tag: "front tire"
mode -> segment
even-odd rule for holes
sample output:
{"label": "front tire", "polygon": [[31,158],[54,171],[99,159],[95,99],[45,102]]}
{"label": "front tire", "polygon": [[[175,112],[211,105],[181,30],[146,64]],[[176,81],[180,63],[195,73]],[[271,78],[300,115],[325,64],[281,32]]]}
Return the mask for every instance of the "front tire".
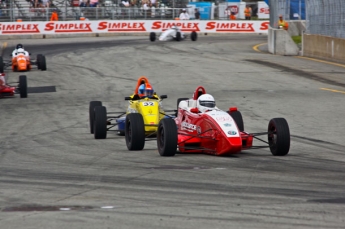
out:
{"label": "front tire", "polygon": [[198,37],[197,33],[194,31],[192,31],[191,35],[191,39],[192,41],[196,41]]}
{"label": "front tire", "polygon": [[100,101],[91,101],[89,105],[89,117],[90,133],[93,134],[94,132],[94,114],[95,116],[94,111],[95,107],[100,106],[102,106],[102,102]]}
{"label": "front tire", "polygon": [[42,55],[40,66],[41,71],[46,71],[47,69],[46,64],[46,60],[45,56]]}
{"label": "front tire", "polygon": [[274,118],[270,120],[268,127],[268,140],[271,153],[275,156],[284,156],[288,154],[290,147],[290,134],[289,127],[287,121],[283,118]]}
{"label": "front tire", "polygon": [[150,34],[150,41],[153,42],[156,40],[156,33],[152,32]]}
{"label": "front tire", "polygon": [[41,54],[37,54],[36,60],[37,64],[37,68],[40,69],[41,69],[41,60],[43,55]]}
{"label": "front tire", "polygon": [[145,130],[144,121],[142,115],[139,113],[131,113],[127,115],[126,114],[125,131],[125,135],[126,143],[128,150],[132,151],[137,150],[141,150],[144,148],[145,142]]}
{"label": "front tire", "polygon": [[177,127],[175,121],[172,119],[162,119],[159,123],[158,127],[157,140],[157,145],[159,153],[162,156],[173,156],[176,154],[177,146]]}
{"label": "front tire", "polygon": [[106,107],[102,106],[96,106],[94,110],[94,138],[97,139],[105,139],[107,135],[107,114]]}
{"label": "front tire", "polygon": [[19,78],[19,86],[20,98],[27,98],[28,95],[27,90],[27,76],[25,75],[20,75]]}

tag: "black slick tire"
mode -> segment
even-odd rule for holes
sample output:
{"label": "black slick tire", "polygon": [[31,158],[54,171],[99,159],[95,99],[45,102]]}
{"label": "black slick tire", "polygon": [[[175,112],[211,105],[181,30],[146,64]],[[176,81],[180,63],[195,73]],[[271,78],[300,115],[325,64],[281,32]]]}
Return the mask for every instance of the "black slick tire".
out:
{"label": "black slick tire", "polygon": [[176,39],[175,37],[176,41],[181,41],[181,32],[176,32]]}
{"label": "black slick tire", "polygon": [[25,75],[20,75],[19,78],[19,83],[18,87],[19,87],[20,98],[26,98],[28,97],[27,86],[27,76]]}
{"label": "black slick tire", "polygon": [[162,119],[159,123],[158,127],[157,138],[157,145],[160,156],[167,156],[165,157],[173,156],[176,154],[177,146],[177,137],[178,139],[177,132],[177,127],[175,121],[172,119]]}
{"label": "black slick tire", "polygon": [[150,36],[150,41],[153,42],[156,40],[156,33],[152,32],[150,32],[149,38]]}
{"label": "black slick tire", "polygon": [[197,33],[194,31],[192,31],[191,35],[191,39],[192,41],[196,41],[198,37]]}
{"label": "black slick tire", "polygon": [[97,139],[105,139],[107,135],[107,114],[106,107],[102,106],[98,106],[94,108],[94,138]]}
{"label": "black slick tire", "polygon": [[125,128],[125,135],[126,143],[128,150],[133,151],[137,150],[141,150],[144,148],[145,142],[145,130],[144,121],[142,115],[139,113],[131,113],[126,115]]}
{"label": "black slick tire", "polygon": [[102,102],[100,101],[91,101],[89,104],[89,119],[90,133],[93,134],[94,132],[94,116],[95,116],[94,112],[94,108],[98,106],[102,106]]}
{"label": "black slick tire", "polygon": [[270,150],[273,156],[284,156],[288,154],[290,147],[290,132],[289,127],[287,121],[283,118],[274,118],[269,121],[268,130],[268,141]]}

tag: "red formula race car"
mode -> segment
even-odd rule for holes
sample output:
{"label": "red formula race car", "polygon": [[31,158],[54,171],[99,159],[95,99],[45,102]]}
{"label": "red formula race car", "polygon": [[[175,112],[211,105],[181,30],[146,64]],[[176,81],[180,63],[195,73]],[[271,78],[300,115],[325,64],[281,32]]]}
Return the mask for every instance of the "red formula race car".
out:
{"label": "red formula race car", "polygon": [[19,81],[17,85],[18,86],[14,86],[6,84],[5,73],[0,73],[0,98],[5,97],[9,97],[13,96],[17,93],[19,93],[21,98],[27,98],[27,79],[26,75],[20,75],[19,77]]}
{"label": "red formula race car", "polygon": [[[267,132],[253,133],[245,132],[242,116],[236,107],[230,107],[228,111],[224,111],[217,108],[213,96],[206,93],[205,87],[199,86],[195,91],[192,99],[182,98],[177,101],[178,104],[177,117],[173,119],[162,119],[158,125],[157,140],[158,150],[161,156],[174,156],[178,148],[180,153],[203,153],[221,156],[240,153],[243,150],[258,148],[270,148],[271,153],[275,156],[283,156],[288,154],[290,147],[290,133],[287,121],[283,118],[274,118],[269,121]],[[253,146],[254,138],[267,144],[260,146]],[[263,140],[257,137],[267,135],[267,141]]]}

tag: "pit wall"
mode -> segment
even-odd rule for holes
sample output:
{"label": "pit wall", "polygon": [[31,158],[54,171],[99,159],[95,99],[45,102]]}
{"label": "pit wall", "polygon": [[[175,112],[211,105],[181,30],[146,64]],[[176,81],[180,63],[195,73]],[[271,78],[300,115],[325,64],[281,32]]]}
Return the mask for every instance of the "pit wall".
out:
{"label": "pit wall", "polygon": [[331,37],[319,35],[303,34],[302,43],[302,55],[306,57],[318,58],[345,64],[345,39]]}

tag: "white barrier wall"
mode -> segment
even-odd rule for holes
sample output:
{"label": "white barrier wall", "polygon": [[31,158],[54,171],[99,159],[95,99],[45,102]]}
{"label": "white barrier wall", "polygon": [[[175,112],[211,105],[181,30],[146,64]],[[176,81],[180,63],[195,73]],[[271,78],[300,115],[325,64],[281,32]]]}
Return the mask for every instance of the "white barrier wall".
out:
{"label": "white barrier wall", "polygon": [[178,26],[183,32],[190,32],[194,31],[204,33],[268,33],[269,21],[224,21],[214,20],[204,21],[192,20],[188,21],[170,20],[104,20],[100,21],[60,21],[54,22],[50,21],[36,22],[4,22],[0,23],[0,34],[3,35],[39,34],[68,34],[75,33],[73,34],[88,33],[122,33],[155,32],[161,32],[172,27],[174,25]]}

